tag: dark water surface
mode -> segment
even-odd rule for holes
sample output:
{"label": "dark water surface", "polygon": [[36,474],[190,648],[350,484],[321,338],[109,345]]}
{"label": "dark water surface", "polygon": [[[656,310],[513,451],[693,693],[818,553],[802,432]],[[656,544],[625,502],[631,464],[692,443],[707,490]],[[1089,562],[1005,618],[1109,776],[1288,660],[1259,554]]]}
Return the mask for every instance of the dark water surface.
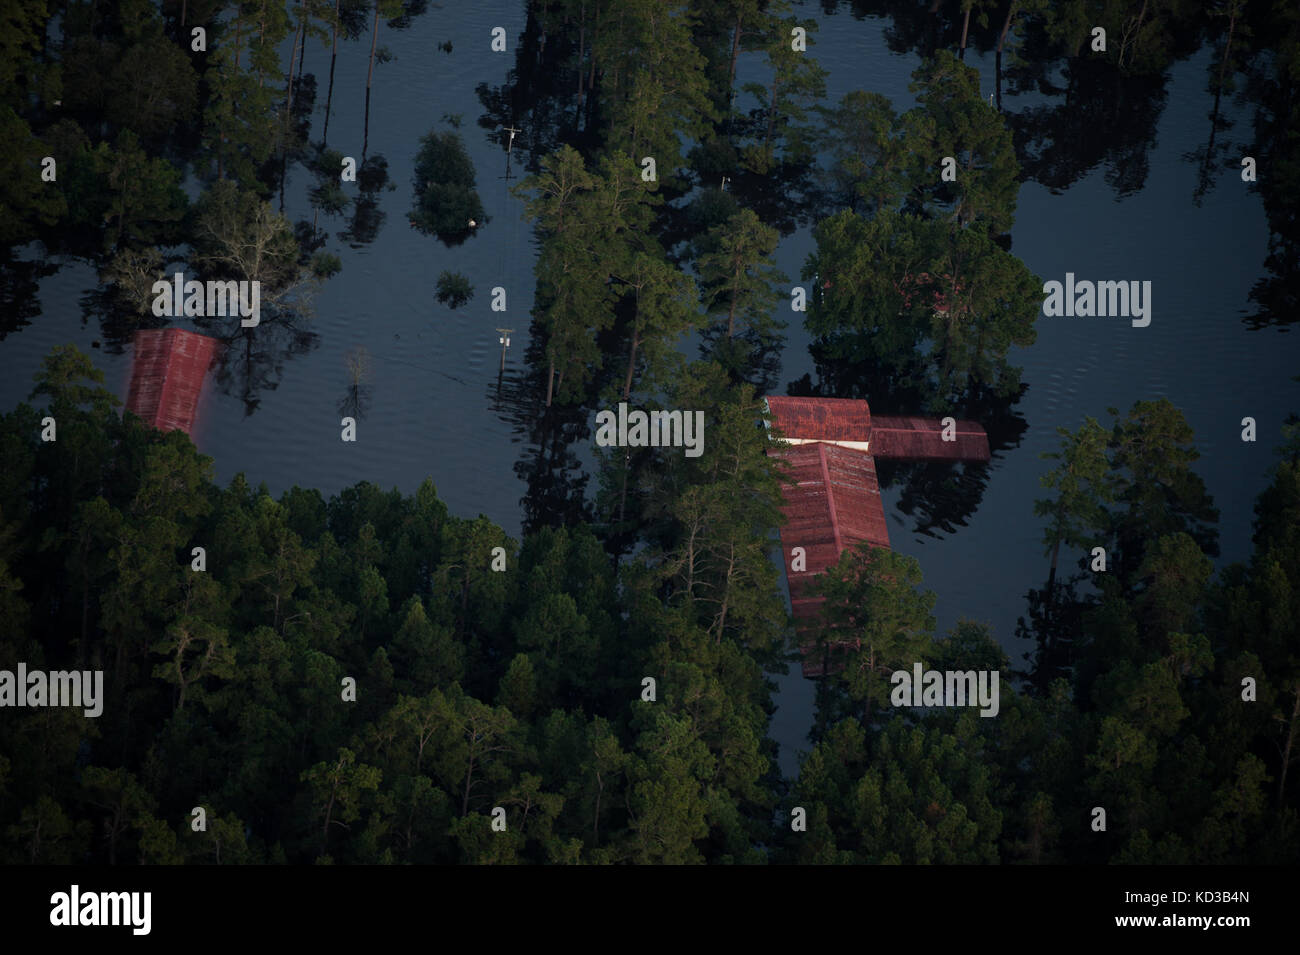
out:
{"label": "dark water surface", "polygon": [[[504,84],[525,19],[521,3],[499,0],[432,9],[402,32],[379,28],[395,60],[375,66],[368,153],[386,156],[393,190],[379,193],[385,220],[373,242],[353,249],[341,236],[345,219],[320,217],[344,268],[318,295],[310,347],[285,359],[251,415],[244,400],[209,384],[193,436],[223,483],[241,470],[276,494],[295,484],[320,488],[327,495],[363,479],[410,493],[429,475],[455,515],[483,514],[518,538],[526,485],[515,465],[536,451],[498,399],[498,326],[514,327],[504,385],[517,381],[528,336],[535,251],[518,202],[506,193],[504,152],[476,122],[482,110],[474,88]],[[1209,49],[1172,67],[1144,187],[1118,201],[1102,166],[1058,195],[1031,181],[1020,190],[1012,249],[1042,279],[1151,280],[1154,316],[1148,328],[1133,328],[1127,318],[1039,318],[1037,344],[1012,354],[1030,388],[1016,409],[1029,425],[1018,445],[994,458],[980,507],[956,533],[925,535],[899,507],[900,487],[884,491],[893,547],[920,560],[942,631],[964,616],[987,622],[1017,664],[1024,649],[1013,636],[1027,590],[1045,581],[1048,562],[1032,507],[1058,425],[1075,430],[1089,414],[1107,422],[1106,408],[1164,396],[1183,411],[1196,434],[1202,474],[1220,510],[1221,564],[1248,557],[1254,497],[1265,487],[1281,420],[1300,405],[1300,338],[1276,329],[1248,330],[1241,320],[1266,253],[1267,229],[1260,199],[1229,169],[1199,207],[1192,202],[1198,168],[1183,157],[1206,141],[1211,103],[1205,81]],[[69,261],[40,285],[41,316],[0,343],[0,408],[25,400],[40,360],[55,344],[71,341],[92,355],[118,394],[125,397],[131,355],[90,350],[101,334],[96,321],[84,324],[79,299],[97,284],[93,268]],[[451,250],[407,224],[417,141],[448,113],[459,113],[489,223],[464,244]],[[860,87],[889,96],[900,113],[914,103],[906,88],[918,57],[889,53],[882,36],[887,22],[803,8],[822,23],[811,52],[828,72],[828,100]],[[329,146],[360,158],[369,36],[339,46]],[[812,686],[794,669],[783,679],[771,735],[782,745],[782,770],[791,773],[812,717]],[[339,404],[348,394],[344,354],[360,343],[374,356],[374,377],[356,445],[339,440]],[[465,273],[477,291],[471,303],[453,312],[434,300],[434,280],[443,269]],[[792,321],[780,381],[816,373],[803,329]],[[813,241],[805,228],[782,241],[777,263],[796,281]],[[309,43],[305,69],[318,79],[314,139],[319,138],[329,65],[327,50]],[[310,219],[310,176],[299,168],[291,173],[285,207],[291,220]],[[980,69],[985,94],[994,88],[994,63],[971,50],[965,62]],[[759,57],[745,56],[737,83],[766,80]],[[500,24],[511,38],[511,53],[489,53],[490,30]],[[507,288],[508,313],[490,311],[490,289]],[[1242,417],[1258,421],[1259,442],[1240,441]],[[1004,96],[1004,109],[1014,112],[1042,98]],[[1245,111],[1224,100],[1225,116],[1246,126]],[[443,39],[454,42],[450,56],[436,49]]]}

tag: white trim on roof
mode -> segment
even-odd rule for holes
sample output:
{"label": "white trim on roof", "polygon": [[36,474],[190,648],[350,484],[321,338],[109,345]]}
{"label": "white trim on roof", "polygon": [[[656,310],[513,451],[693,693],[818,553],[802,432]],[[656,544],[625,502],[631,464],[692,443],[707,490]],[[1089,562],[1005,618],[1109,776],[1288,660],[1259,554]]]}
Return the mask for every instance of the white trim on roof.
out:
{"label": "white trim on roof", "polygon": [[814,444],[819,443],[835,445],[846,448],[865,452],[869,452],[870,441],[857,441],[814,439],[792,438],[787,437],[783,439],[784,443],[795,445]]}

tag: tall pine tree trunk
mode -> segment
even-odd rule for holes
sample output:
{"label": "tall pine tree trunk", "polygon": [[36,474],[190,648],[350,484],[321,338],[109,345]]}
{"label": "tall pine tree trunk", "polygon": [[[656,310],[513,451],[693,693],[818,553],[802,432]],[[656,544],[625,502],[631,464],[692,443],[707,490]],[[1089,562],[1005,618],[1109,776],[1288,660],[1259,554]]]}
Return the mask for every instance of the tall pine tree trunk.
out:
{"label": "tall pine tree trunk", "polygon": [[739,292],[740,276],[739,270],[734,277],[736,284],[731,297],[728,314],[728,322],[727,337],[729,342],[734,336],[734,320]]}
{"label": "tall pine tree trunk", "polygon": [[768,120],[764,142],[764,155],[770,166],[772,149],[772,141],[777,113],[777,107],[779,84],[779,72],[774,77],[771,89],[771,97]]}
{"label": "tall pine tree trunk", "polygon": [[363,127],[363,147],[361,157],[363,166],[365,163],[368,151],[368,124],[370,108],[371,94],[371,90],[367,86],[365,101]]}
{"label": "tall pine tree trunk", "polygon": [[1291,753],[1297,723],[1300,719],[1300,681],[1294,686],[1295,702],[1289,723],[1286,745],[1282,755],[1282,762],[1279,782],[1278,799],[1279,808],[1283,805],[1286,779],[1291,758]]}
{"label": "tall pine tree trunk", "polygon": [[1001,100],[1002,60],[1003,48],[1018,5],[1018,0],[1013,0],[1009,5],[1007,15],[999,39],[996,50],[996,63],[995,67],[996,79],[996,102],[999,113],[1002,107]]}
{"label": "tall pine tree trunk", "polygon": [[1014,16],[1016,12],[1018,4],[1018,0],[1013,0],[1009,5],[1007,14],[999,39],[996,52],[1001,53]]}
{"label": "tall pine tree trunk", "polygon": [[462,809],[462,816],[468,815],[468,806],[472,782],[472,774],[474,766],[474,759],[472,753],[469,760],[467,771],[466,782],[463,798]]}
{"label": "tall pine tree trunk", "polygon": [[584,129],[590,129],[595,111],[595,104],[594,85],[596,70],[596,45],[599,35],[600,18],[597,16],[593,29],[590,51],[590,58],[591,62],[588,74],[585,101],[585,111],[583,115],[583,123]]}
{"label": "tall pine tree trunk", "polygon": [[1050,595],[1053,590],[1055,578],[1057,573],[1059,554],[1061,543],[1061,536],[1058,534],[1055,541],[1053,549],[1049,572],[1048,588],[1050,601]]}
{"label": "tall pine tree trunk", "polygon": [[284,211],[285,182],[287,175],[287,152],[292,124],[292,114],[295,86],[295,69],[299,62],[299,42],[305,32],[305,0],[300,3],[299,22],[291,50],[291,60],[288,80],[281,156],[279,207],[280,212]]}
{"label": "tall pine tree trunk", "polygon": [[379,0],[375,1],[374,14],[372,22],[372,44],[370,48],[367,81],[367,91],[371,88],[373,77],[373,70],[377,39],[377,25],[379,14]]}
{"label": "tall pine tree trunk", "polygon": [[289,117],[292,111],[294,92],[294,79],[298,58],[300,37],[304,27],[300,20],[296,31],[291,49],[291,59],[286,92],[286,129],[290,123]]}
{"label": "tall pine tree trunk", "polygon": [[577,84],[578,106],[577,116],[581,116],[584,100],[584,68],[585,46],[585,2],[581,7],[581,13],[579,37],[579,46],[577,66]]}
{"label": "tall pine tree trunk", "polygon": [[[261,12],[261,17],[259,23],[259,47],[265,46],[265,28],[266,24],[265,19],[266,10],[264,2]],[[260,90],[264,88],[265,76],[261,65],[259,61],[258,68],[258,85]]]}
{"label": "tall pine tree trunk", "polygon": [[[1143,0],[1142,6],[1140,9],[1136,26],[1132,34],[1133,43],[1132,48],[1128,50],[1129,56],[1129,64],[1132,65],[1133,57],[1136,51],[1147,7],[1147,0]],[[1129,34],[1126,33],[1122,44],[1117,62],[1118,66],[1123,67],[1124,54],[1129,45]]]}
{"label": "tall pine tree trunk", "polygon": [[306,43],[309,31],[309,13],[304,9],[303,14],[304,19],[301,34],[299,51],[298,52],[298,76],[300,80],[305,70],[305,53]]}
{"label": "tall pine tree trunk", "polygon": [[332,36],[332,47],[326,106],[322,140],[322,146],[327,146],[328,128],[332,103],[332,92],[334,83],[335,69],[337,54],[337,47],[339,4],[340,0],[335,0],[334,17]]}
{"label": "tall pine tree trunk", "polygon": [[363,139],[362,160],[364,164],[368,149],[368,126],[373,76],[374,59],[377,41],[377,28],[379,13],[379,0],[375,0],[374,16],[372,23],[372,45],[370,50],[367,80],[363,129]]}
{"label": "tall pine tree trunk", "polygon": [[328,827],[331,821],[332,813],[332,808],[337,788],[337,782],[330,794],[325,810],[322,832],[321,855],[325,854],[327,846],[328,834]]}
{"label": "tall pine tree trunk", "polygon": [[728,99],[728,115],[730,115],[732,104],[734,100],[734,86],[740,39],[742,27],[742,16],[738,11],[733,33],[733,41],[730,60],[729,75],[727,91]]}
{"label": "tall pine tree trunk", "polygon": [[1230,22],[1215,89],[1215,95],[1211,118],[1211,129],[1202,170],[1202,178],[1206,178],[1212,160],[1217,132],[1217,125],[1220,109],[1223,86],[1227,65],[1229,61],[1237,11],[1236,3],[1232,2],[1230,6]]}
{"label": "tall pine tree trunk", "polygon": [[1216,114],[1218,104],[1219,94],[1222,89],[1226,67],[1229,60],[1235,25],[1235,21],[1238,11],[1236,2],[1231,2],[1230,7],[1230,19],[1228,35],[1226,40],[1224,52],[1220,67],[1218,81],[1218,87],[1216,91]]}
{"label": "tall pine tree trunk", "polygon": [[725,627],[729,605],[732,579],[734,575],[736,559],[735,552],[735,543],[733,539],[729,548],[729,557],[724,588],[724,595],[718,616],[716,620],[717,632],[715,639],[715,644],[720,644]]}

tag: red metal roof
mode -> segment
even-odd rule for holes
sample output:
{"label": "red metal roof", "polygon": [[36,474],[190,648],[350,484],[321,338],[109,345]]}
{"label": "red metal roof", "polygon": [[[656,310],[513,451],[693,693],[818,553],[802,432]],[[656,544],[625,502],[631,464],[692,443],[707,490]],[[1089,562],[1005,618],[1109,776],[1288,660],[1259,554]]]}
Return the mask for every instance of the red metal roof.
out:
{"label": "red metal roof", "polygon": [[[818,615],[824,599],[815,595],[814,578],[836,562],[845,548],[864,541],[883,548],[890,545],[873,457],[989,461],[988,437],[980,425],[970,421],[955,421],[955,441],[942,441],[942,419],[907,416],[872,416],[866,401],[847,399],[767,397],[772,424],[787,438],[812,442],[798,445],[774,445],[769,453],[785,461],[789,473],[783,488],[783,512],[786,520],[780,534],[796,632],[803,654],[804,677],[823,676],[824,660],[813,651],[820,626]],[[792,552],[794,547],[804,547],[806,564],[803,572],[792,571]],[[869,442],[870,452],[828,443],[837,441]]]}
{"label": "red metal roof", "polygon": [[887,458],[989,461],[990,453],[987,436],[982,426],[972,421],[955,421],[955,441],[942,441],[942,419],[907,416],[886,416],[876,415],[872,421],[870,452],[874,455]]}
{"label": "red metal roof", "polygon": [[189,434],[193,425],[198,401],[208,369],[219,345],[216,339],[177,328],[138,330],[133,337],[134,351],[126,408],[160,430],[182,430]]}
{"label": "red metal roof", "polygon": [[870,435],[872,421],[868,403],[863,400],[772,396],[766,399],[771,413],[772,422],[786,437],[818,441],[867,441]]}
{"label": "red metal roof", "polygon": [[954,460],[989,460],[990,456],[986,432],[977,422],[964,420],[955,422],[955,441],[942,441],[942,419],[913,416],[873,416],[865,400],[774,396],[767,399],[773,425],[787,438],[809,441],[846,441],[869,442],[869,450],[874,455],[891,458]]}
{"label": "red metal roof", "polygon": [[[780,535],[791,598],[791,610],[803,645],[804,635],[815,623],[823,599],[813,593],[813,578],[837,562],[843,549],[864,540],[885,548],[890,545],[873,459],[868,453],[827,443],[816,443],[775,448],[772,453],[786,463],[788,474],[782,509],[786,519]],[[805,569],[799,573],[792,570],[792,556],[795,546],[805,550]],[[805,655],[804,672],[806,676],[819,675],[818,664]],[[808,632],[807,641],[812,643],[812,634]]]}

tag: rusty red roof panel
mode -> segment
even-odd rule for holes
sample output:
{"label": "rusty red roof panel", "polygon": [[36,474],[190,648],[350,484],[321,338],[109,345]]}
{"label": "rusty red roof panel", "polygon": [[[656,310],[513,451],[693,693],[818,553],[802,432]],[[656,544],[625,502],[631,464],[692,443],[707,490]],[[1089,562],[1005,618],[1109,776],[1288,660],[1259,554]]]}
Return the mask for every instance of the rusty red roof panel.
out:
{"label": "rusty red roof panel", "polygon": [[[816,594],[815,577],[837,562],[844,549],[863,541],[886,548],[890,545],[873,457],[954,460],[990,460],[987,436],[980,424],[969,421],[956,421],[954,442],[942,441],[942,419],[907,416],[872,416],[866,401],[844,399],[769,397],[767,401],[773,425],[786,437],[813,442],[808,444],[774,446],[769,453],[785,462],[788,471],[783,486],[783,512],[786,519],[781,535],[796,635],[802,651],[804,677],[824,676],[825,661],[817,649],[820,626],[819,615],[824,599]],[[801,546],[805,552],[804,571],[792,570],[792,549]],[[869,441],[869,452],[825,442]]]}
{"label": "rusty red roof panel", "polygon": [[[868,540],[881,546],[890,546],[873,459],[868,453],[825,443],[781,447],[771,452],[786,464],[788,475],[783,491],[786,522],[781,532],[783,541],[788,547],[803,546],[808,553],[808,573],[812,574],[835,562],[844,548],[862,540]],[[814,561],[814,550],[823,546],[828,547],[825,563]]]}
{"label": "rusty red roof panel", "polygon": [[179,328],[138,330],[133,337],[134,351],[126,408],[160,430],[181,430],[191,434],[198,402],[208,369],[216,353],[218,343],[215,339]]}
{"label": "rusty red roof panel", "polygon": [[[783,489],[783,510],[786,520],[780,534],[791,598],[791,610],[801,642],[813,643],[812,630],[824,599],[815,594],[814,577],[836,563],[844,549],[865,540],[882,547],[890,546],[873,458],[865,452],[820,442],[805,445],[785,446],[771,453],[785,462],[789,474]],[[792,568],[792,548],[801,546],[805,552],[805,570],[796,573]],[[819,676],[818,664],[805,654],[804,676]]]}
{"label": "rusty red roof panel", "polygon": [[817,441],[865,441],[869,439],[872,421],[868,403],[864,400],[770,396],[766,399],[771,413],[772,422],[786,437]]}
{"label": "rusty red roof panel", "polygon": [[970,421],[955,421],[955,441],[942,441],[942,419],[907,416],[878,416],[873,416],[870,449],[873,455],[888,458],[989,461],[990,453],[986,432],[978,423]]}

